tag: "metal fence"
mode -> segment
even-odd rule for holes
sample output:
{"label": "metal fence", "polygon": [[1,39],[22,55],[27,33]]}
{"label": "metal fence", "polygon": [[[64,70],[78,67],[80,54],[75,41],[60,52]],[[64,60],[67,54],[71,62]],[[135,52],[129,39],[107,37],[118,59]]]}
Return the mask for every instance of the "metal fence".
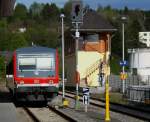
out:
{"label": "metal fence", "polygon": [[[125,81],[125,95],[129,101],[141,103],[148,104],[150,104],[150,76],[142,76],[132,75],[128,75],[128,77]],[[122,92],[122,82],[120,78],[120,76],[116,75],[111,75],[110,78],[110,86],[112,91]]]}
{"label": "metal fence", "polygon": [[142,86],[131,86],[127,88],[127,92],[126,95],[129,101],[141,103],[150,104],[150,86],[149,85],[146,85]]}
{"label": "metal fence", "polygon": [[[128,87],[134,85],[139,85],[137,86],[146,85],[150,85],[150,76],[144,76],[132,75],[128,74],[128,76],[126,80],[125,81],[125,89],[126,91]],[[110,78],[109,83],[110,81],[110,86],[112,89],[112,91],[117,91],[121,92],[122,90],[122,80],[121,80],[119,75],[111,75]]]}

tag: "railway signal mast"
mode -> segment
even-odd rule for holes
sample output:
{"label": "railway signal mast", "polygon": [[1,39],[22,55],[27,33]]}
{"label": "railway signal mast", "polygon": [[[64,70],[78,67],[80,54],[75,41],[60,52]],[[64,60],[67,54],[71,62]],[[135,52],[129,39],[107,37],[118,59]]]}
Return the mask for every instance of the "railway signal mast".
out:
{"label": "railway signal mast", "polygon": [[76,49],[75,47],[76,51],[75,49],[76,53],[76,75],[75,73],[76,77],[76,97],[75,108],[78,109],[79,107],[79,86],[80,78],[78,70],[78,53],[79,39],[80,35],[79,28],[80,24],[84,23],[83,22],[83,5],[82,1],[78,0],[73,0],[72,3],[72,14],[71,12],[72,16],[72,22],[73,26],[75,23],[75,29],[76,29],[75,33],[76,41]]}

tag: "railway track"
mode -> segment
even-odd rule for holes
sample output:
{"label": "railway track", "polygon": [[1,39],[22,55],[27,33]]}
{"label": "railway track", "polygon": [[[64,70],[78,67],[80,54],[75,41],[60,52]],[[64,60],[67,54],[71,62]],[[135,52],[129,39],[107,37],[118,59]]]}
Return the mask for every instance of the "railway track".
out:
{"label": "railway track", "polygon": [[[116,103],[114,103],[110,102],[110,109],[111,111],[127,115],[133,117],[141,119],[146,121],[150,121],[150,112],[149,110],[139,109],[141,108],[136,108],[132,106],[124,105]],[[98,99],[94,98],[90,98],[90,104],[95,106],[105,108],[105,101],[103,100]],[[76,98],[75,97],[74,98],[75,94],[74,92],[69,92],[67,91],[65,95],[67,97],[72,99]],[[82,96],[80,93],[79,97],[80,95],[80,101],[82,101]],[[61,94],[63,93],[59,92],[60,95],[63,95]]]}
{"label": "railway track", "polygon": [[26,107],[23,107],[23,108],[27,113],[34,122],[40,122],[40,118],[39,120],[38,117],[34,114],[33,114],[31,110]]}
{"label": "railway track", "polygon": [[34,122],[68,122],[72,121],[70,122],[74,122],[76,121],[72,118],[66,115],[62,112],[61,112],[54,108],[48,105],[47,107],[38,108],[24,107],[23,108]]}

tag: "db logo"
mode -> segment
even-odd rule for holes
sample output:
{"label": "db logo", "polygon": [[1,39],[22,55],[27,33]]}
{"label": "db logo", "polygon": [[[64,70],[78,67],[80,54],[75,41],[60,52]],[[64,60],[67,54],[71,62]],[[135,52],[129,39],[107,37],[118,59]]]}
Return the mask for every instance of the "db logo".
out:
{"label": "db logo", "polygon": [[34,80],[35,85],[36,84],[39,84],[39,80]]}

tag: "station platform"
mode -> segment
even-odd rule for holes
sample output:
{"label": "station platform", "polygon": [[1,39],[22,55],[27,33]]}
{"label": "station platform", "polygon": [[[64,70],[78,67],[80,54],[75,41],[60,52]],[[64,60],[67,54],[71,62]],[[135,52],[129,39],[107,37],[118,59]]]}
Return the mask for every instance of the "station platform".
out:
{"label": "station platform", "polygon": [[6,87],[6,86],[5,82],[0,82],[0,122],[18,122],[17,118],[17,114],[16,107],[14,105],[12,101],[12,97],[9,91]]}
{"label": "station platform", "polygon": [[13,103],[0,103],[0,122],[17,122],[17,115],[16,117],[17,114],[16,109]]}

